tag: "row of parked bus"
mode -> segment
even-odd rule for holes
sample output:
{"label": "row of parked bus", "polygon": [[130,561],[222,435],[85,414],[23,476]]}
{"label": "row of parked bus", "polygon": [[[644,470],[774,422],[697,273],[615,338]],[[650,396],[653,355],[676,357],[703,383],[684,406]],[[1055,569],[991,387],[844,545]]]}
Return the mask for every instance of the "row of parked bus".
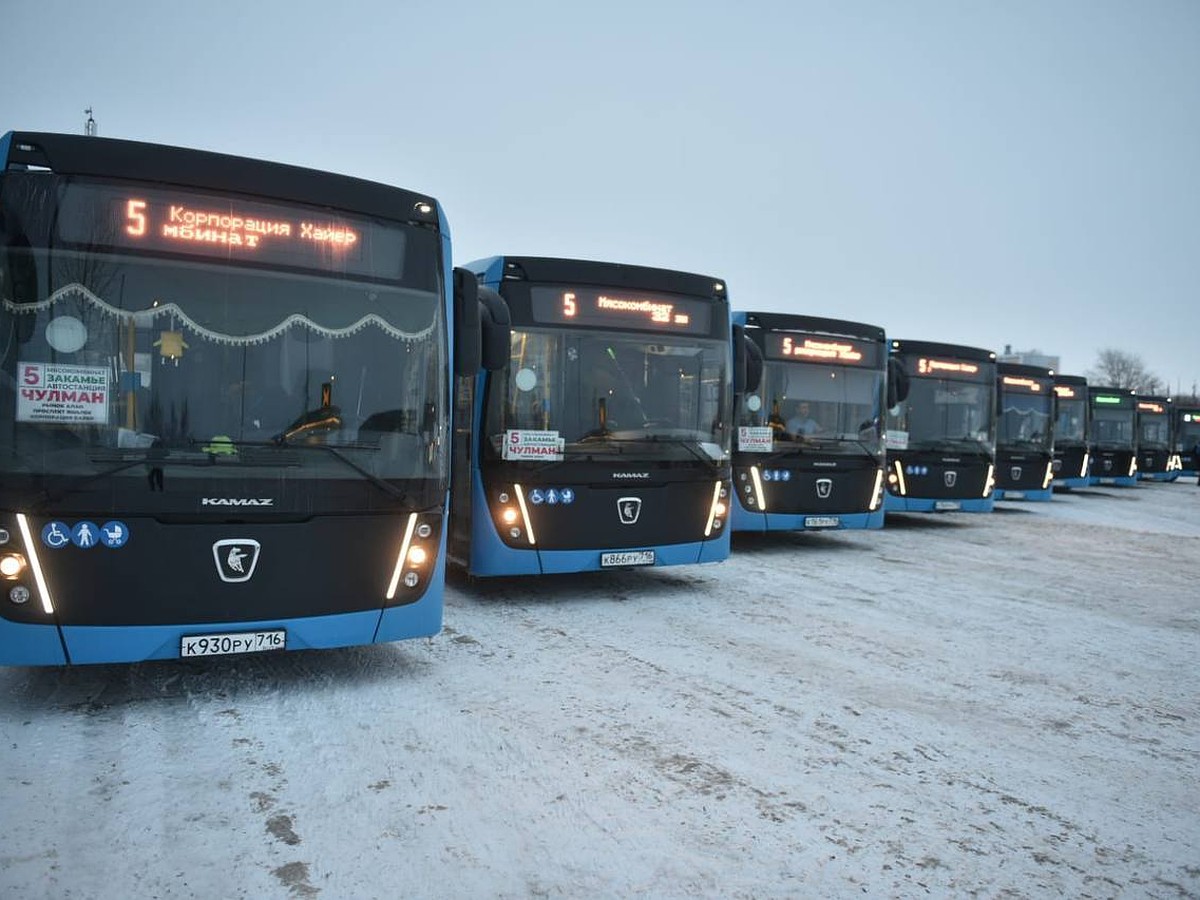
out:
{"label": "row of parked bus", "polygon": [[327,173],[198,151],[80,136],[9,132],[0,144],[0,664],[111,662],[356,645],[431,635],[441,630],[446,563],[475,576],[529,575],[720,561],[730,553],[730,532],[881,527],[886,511],[989,510],[997,496],[1049,497],[1051,488],[1181,469],[1178,447],[1195,442],[1200,410],[1174,410],[1166,398],[1141,398],[1028,367],[1007,366],[986,350],[887,338],[882,328],[841,320],[739,309],[721,278],[630,265],[524,256],[497,256],[455,267],[445,213],[428,195]]}

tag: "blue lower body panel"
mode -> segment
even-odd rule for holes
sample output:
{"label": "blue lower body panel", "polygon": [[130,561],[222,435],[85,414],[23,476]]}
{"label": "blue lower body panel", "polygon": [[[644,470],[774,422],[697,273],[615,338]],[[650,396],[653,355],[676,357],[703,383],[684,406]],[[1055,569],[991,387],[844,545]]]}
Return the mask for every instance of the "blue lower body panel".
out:
{"label": "blue lower body panel", "polygon": [[1056,477],[1053,482],[1052,488],[1084,488],[1090,486],[1092,480],[1088,477],[1060,478]]}
{"label": "blue lower body panel", "polygon": [[[442,622],[441,583],[430,585],[423,599],[412,604],[387,609],[382,614],[377,610],[300,619],[179,626],[69,626],[62,628],[72,664],[127,662],[180,658],[181,639],[190,635],[233,633],[278,629],[286,631],[286,650],[328,649],[434,635],[440,631]],[[60,647],[58,660],[46,659],[47,664],[63,663]]]}
{"label": "blue lower body panel", "polygon": [[[898,497],[889,493],[885,497],[884,510],[890,512],[992,512],[994,507],[994,497],[969,499],[961,499],[952,501],[924,498]],[[938,509],[937,503],[955,502],[959,505],[954,509]]]}
{"label": "blue lower body panel", "polygon": [[[0,619],[0,665],[45,665],[127,663],[180,657],[181,639],[187,636],[283,629],[286,633],[286,650],[323,649],[391,641],[437,634],[442,626],[442,596],[444,576],[440,574],[430,583],[421,600],[408,605],[378,610],[304,618],[190,625],[120,626],[64,626],[61,641],[57,625],[19,624]],[[63,640],[70,653],[69,661],[63,650]]]}
{"label": "blue lower body panel", "polygon": [[1089,479],[1091,486],[1111,485],[1127,487],[1137,486],[1138,477],[1136,474],[1132,476],[1121,476],[1109,478],[1104,478],[1093,476]]}
{"label": "blue lower body panel", "polygon": [[1176,470],[1171,472],[1154,472],[1150,473],[1144,472],[1139,472],[1138,476],[1139,480],[1158,482],[1172,482],[1176,480],[1181,473]]}
{"label": "blue lower body panel", "polygon": [[276,629],[286,630],[286,650],[320,649],[372,643],[381,617],[378,609],[370,611],[308,618],[179,626],[67,626],[62,629],[72,664],[124,662],[179,658],[182,637],[192,635],[247,632]]}
{"label": "blue lower body panel", "polygon": [[67,661],[64,652],[57,626],[52,624],[36,624],[16,623],[0,618],[0,665],[65,665]]}
{"label": "blue lower body panel", "polygon": [[993,492],[995,500],[1005,500],[1050,501],[1053,496],[1053,491],[1051,487],[1046,489],[1005,491],[1004,489],[997,489]]}
{"label": "blue lower body panel", "polygon": [[[604,552],[651,550],[655,551],[655,562],[653,567],[658,567],[722,561],[729,557],[730,541],[727,534],[721,537],[699,542],[653,547],[610,548]],[[601,550],[564,550],[560,551],[537,551],[542,574],[563,574],[603,570],[600,564]]]}
{"label": "blue lower body panel", "polygon": [[[733,510],[730,519],[732,530],[742,532],[800,531],[824,531],[850,529],[878,529],[884,526],[884,511],[882,507],[874,512],[849,513],[845,514],[821,513],[809,513],[801,514],[761,512],[748,510],[741,504],[740,497],[733,503]],[[835,517],[839,520],[837,526],[805,527],[805,519],[814,516]]]}

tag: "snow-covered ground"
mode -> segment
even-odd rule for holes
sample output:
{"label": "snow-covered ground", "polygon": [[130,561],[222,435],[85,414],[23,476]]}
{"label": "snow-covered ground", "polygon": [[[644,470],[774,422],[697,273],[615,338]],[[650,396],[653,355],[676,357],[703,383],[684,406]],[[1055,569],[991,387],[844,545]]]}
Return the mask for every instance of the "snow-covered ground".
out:
{"label": "snow-covered ground", "polygon": [[431,640],[341,651],[74,669],[0,670],[0,897],[458,897],[655,896],[779,897],[969,895],[1198,896],[1200,888],[1200,491],[1189,482],[1073,492],[1046,504],[1003,503],[994,515],[896,516],[882,532],[735,538],[735,556],[721,565],[451,586],[443,635]]}

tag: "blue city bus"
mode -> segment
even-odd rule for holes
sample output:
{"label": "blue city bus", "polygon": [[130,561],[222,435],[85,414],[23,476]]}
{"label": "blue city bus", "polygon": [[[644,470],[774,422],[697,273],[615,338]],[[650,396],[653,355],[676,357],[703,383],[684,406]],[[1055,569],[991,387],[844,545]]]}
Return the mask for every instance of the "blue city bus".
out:
{"label": "blue city bus", "polygon": [[738,396],[733,464],[736,501],[732,504],[731,523],[733,530],[748,531],[878,528],[883,526],[884,451],[882,421],[887,380],[888,345],[882,328],[849,321],[780,313],[734,312],[734,325],[741,325],[764,359],[758,389]]}
{"label": "blue city bus", "polygon": [[1138,480],[1173,482],[1179,477],[1182,466],[1181,456],[1177,450],[1174,434],[1175,421],[1172,399],[1166,396],[1138,395],[1135,399],[1138,445]]}
{"label": "blue city bus", "polygon": [[1052,498],[1054,447],[1054,374],[1051,369],[1029,365],[1000,362],[997,367],[998,406],[997,410],[995,499],[1044,501]]}
{"label": "blue city bus", "polygon": [[886,437],[887,461],[885,512],[967,511],[988,513],[994,507],[996,364],[993,351],[943,343],[892,340],[890,352],[899,378],[906,381],[907,396],[888,409]]}
{"label": "blue city bus", "polygon": [[1086,377],[1054,374],[1055,406],[1053,480],[1052,489],[1065,491],[1074,488],[1082,488],[1090,485],[1089,471],[1091,460],[1090,431],[1090,409]]}
{"label": "blue city bus", "polygon": [[[0,663],[14,665],[99,663],[356,645],[436,634],[442,622],[449,442],[450,333],[457,327],[465,345],[455,364],[472,373],[479,367],[479,309],[474,278],[450,269],[449,233],[440,206],[427,195],[319,171],[188,149],[84,136],[12,132],[0,139],[0,520]],[[453,283],[464,284],[467,298],[454,309],[449,293]]]}
{"label": "blue city bus", "polygon": [[449,559],[474,576],[559,573],[720,561],[729,555],[728,513],[734,351],[725,282],[713,277],[617,263],[502,255],[466,264],[486,290],[499,293],[511,316],[511,336],[500,369],[457,382]]}
{"label": "blue city bus", "polygon": [[1174,433],[1175,447],[1181,459],[1180,475],[1191,477],[1200,476],[1200,405],[1193,404],[1176,404],[1174,409],[1175,425]]}
{"label": "blue city bus", "polygon": [[1135,396],[1133,390],[1089,385],[1091,462],[1089,476],[1091,485],[1112,484],[1122,486],[1136,485],[1138,451],[1136,421]]}

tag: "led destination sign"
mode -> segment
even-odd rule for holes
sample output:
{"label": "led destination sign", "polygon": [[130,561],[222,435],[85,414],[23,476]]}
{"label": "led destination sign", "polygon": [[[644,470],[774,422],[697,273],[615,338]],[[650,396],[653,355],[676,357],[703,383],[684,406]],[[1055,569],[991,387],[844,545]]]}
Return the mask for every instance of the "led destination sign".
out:
{"label": "led destination sign", "polygon": [[1127,405],[1128,398],[1119,396],[1105,395],[1095,395],[1093,398],[1094,403],[1101,405]]}
{"label": "led destination sign", "polygon": [[1030,393],[1041,393],[1043,389],[1043,385],[1033,378],[1010,376],[1005,375],[1001,379],[1002,385],[1006,388],[1018,391],[1023,390]]}
{"label": "led destination sign", "polygon": [[1054,385],[1054,392],[1059,398],[1068,399],[1076,398],[1077,394],[1075,389],[1072,387],[1064,385]]}
{"label": "led destination sign", "polygon": [[553,324],[597,326],[690,334],[706,334],[710,331],[711,315],[710,304],[698,299],[633,290],[587,287],[533,287],[531,291],[531,309],[534,322]]}
{"label": "led destination sign", "polygon": [[769,333],[765,336],[764,352],[768,358],[797,360],[811,362],[860,366],[872,366],[877,364],[877,345],[824,335]]}
{"label": "led destination sign", "polygon": [[1165,413],[1165,407],[1160,403],[1149,401],[1140,401],[1136,404],[1139,411],[1160,414]]}
{"label": "led destination sign", "polygon": [[401,230],[343,214],[222,196],[133,185],[114,187],[74,183],[67,188],[60,205],[59,227],[65,240],[76,244],[159,251],[239,261],[249,261],[398,279],[402,272],[405,236]]}
{"label": "led destination sign", "polygon": [[955,374],[962,375],[977,375],[980,371],[979,364],[958,360],[950,360],[922,357],[917,360],[917,374],[922,375]]}

